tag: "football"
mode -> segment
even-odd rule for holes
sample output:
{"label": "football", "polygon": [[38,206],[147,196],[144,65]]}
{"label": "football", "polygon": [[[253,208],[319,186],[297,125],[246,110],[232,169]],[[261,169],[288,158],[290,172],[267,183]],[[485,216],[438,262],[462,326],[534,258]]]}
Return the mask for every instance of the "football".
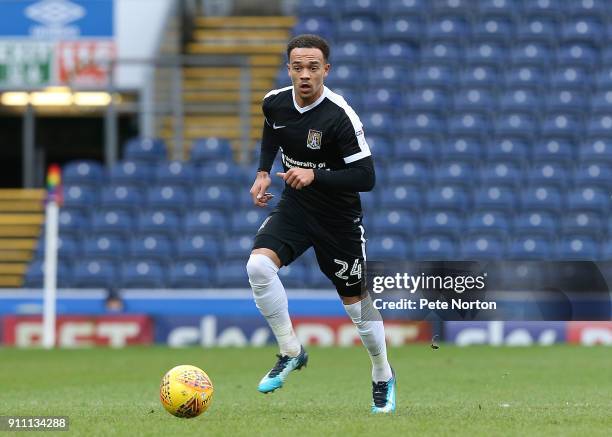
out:
{"label": "football", "polygon": [[180,365],[171,369],[163,376],[160,387],[160,396],[161,402],[165,409],[171,414],[177,417],[184,418],[192,418],[198,416],[207,410],[211,403],[214,390],[212,382],[206,373],[199,368],[191,365]]}

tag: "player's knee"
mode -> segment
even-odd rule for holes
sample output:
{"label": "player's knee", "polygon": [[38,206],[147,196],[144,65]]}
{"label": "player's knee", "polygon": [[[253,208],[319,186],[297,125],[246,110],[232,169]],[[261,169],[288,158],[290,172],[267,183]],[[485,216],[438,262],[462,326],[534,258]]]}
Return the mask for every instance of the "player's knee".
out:
{"label": "player's knee", "polygon": [[246,266],[250,284],[255,287],[268,285],[273,280],[277,274],[278,268],[272,259],[262,254],[251,254]]}

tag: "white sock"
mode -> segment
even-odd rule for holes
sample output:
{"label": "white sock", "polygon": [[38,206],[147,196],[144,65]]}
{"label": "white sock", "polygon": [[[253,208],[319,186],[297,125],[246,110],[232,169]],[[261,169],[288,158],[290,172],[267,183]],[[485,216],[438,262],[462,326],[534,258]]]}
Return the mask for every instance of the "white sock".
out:
{"label": "white sock", "polygon": [[372,363],[372,380],[375,382],[388,381],[392,376],[392,371],[387,359],[387,355],[385,339],[384,325],[379,311],[374,308],[370,296],[368,296],[360,302],[348,305],[344,305],[346,311],[358,330],[360,337],[370,356]]}
{"label": "white sock", "polygon": [[281,354],[293,357],[298,356],[301,350],[301,345],[293,329],[288,310],[288,303],[285,290],[277,274],[279,269],[270,257],[260,254],[251,254],[247,264],[247,270],[256,305],[267,321],[276,338]]}

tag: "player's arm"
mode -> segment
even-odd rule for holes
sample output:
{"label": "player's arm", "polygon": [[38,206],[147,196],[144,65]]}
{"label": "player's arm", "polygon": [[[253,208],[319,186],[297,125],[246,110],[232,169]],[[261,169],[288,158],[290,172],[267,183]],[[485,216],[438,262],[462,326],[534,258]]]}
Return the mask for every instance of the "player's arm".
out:
{"label": "player's arm", "polygon": [[373,190],[375,183],[375,173],[372,156],[364,134],[363,127],[357,115],[351,109],[349,117],[348,113],[343,114],[338,123],[337,143],[347,168],[331,171],[319,169],[314,170],[314,183],[319,186],[323,186],[332,190],[365,192]]}
{"label": "player's arm", "polygon": [[260,160],[256,177],[254,182],[250,191],[255,205],[261,207],[265,207],[272,196],[267,190],[271,184],[271,179],[269,174],[279,148],[277,143],[274,138],[274,130],[268,120],[265,100],[262,107],[265,118],[263,129],[260,156]]}
{"label": "player's arm", "polygon": [[314,169],[314,183],[319,186],[323,186],[332,189],[342,191],[348,191],[363,192],[370,191],[374,188],[375,182],[375,173],[372,156],[367,156],[347,165],[347,168],[333,171],[329,171],[318,169]]}

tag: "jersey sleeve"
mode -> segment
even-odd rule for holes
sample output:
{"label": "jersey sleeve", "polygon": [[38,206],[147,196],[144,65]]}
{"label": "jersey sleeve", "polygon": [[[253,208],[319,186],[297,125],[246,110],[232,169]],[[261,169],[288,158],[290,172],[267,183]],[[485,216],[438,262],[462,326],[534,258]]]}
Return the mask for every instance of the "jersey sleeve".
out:
{"label": "jersey sleeve", "polygon": [[275,158],[278,152],[279,146],[275,138],[275,133],[269,121],[270,120],[269,109],[265,98],[262,104],[262,110],[264,115],[264,119],[262,137],[260,159],[258,170],[261,171],[265,171],[269,173],[273,164]]}
{"label": "jersey sleeve", "polygon": [[363,126],[357,115],[349,106],[342,115],[339,121],[338,134],[338,145],[345,164],[349,164],[362,159],[371,155],[371,153],[365,137]]}

